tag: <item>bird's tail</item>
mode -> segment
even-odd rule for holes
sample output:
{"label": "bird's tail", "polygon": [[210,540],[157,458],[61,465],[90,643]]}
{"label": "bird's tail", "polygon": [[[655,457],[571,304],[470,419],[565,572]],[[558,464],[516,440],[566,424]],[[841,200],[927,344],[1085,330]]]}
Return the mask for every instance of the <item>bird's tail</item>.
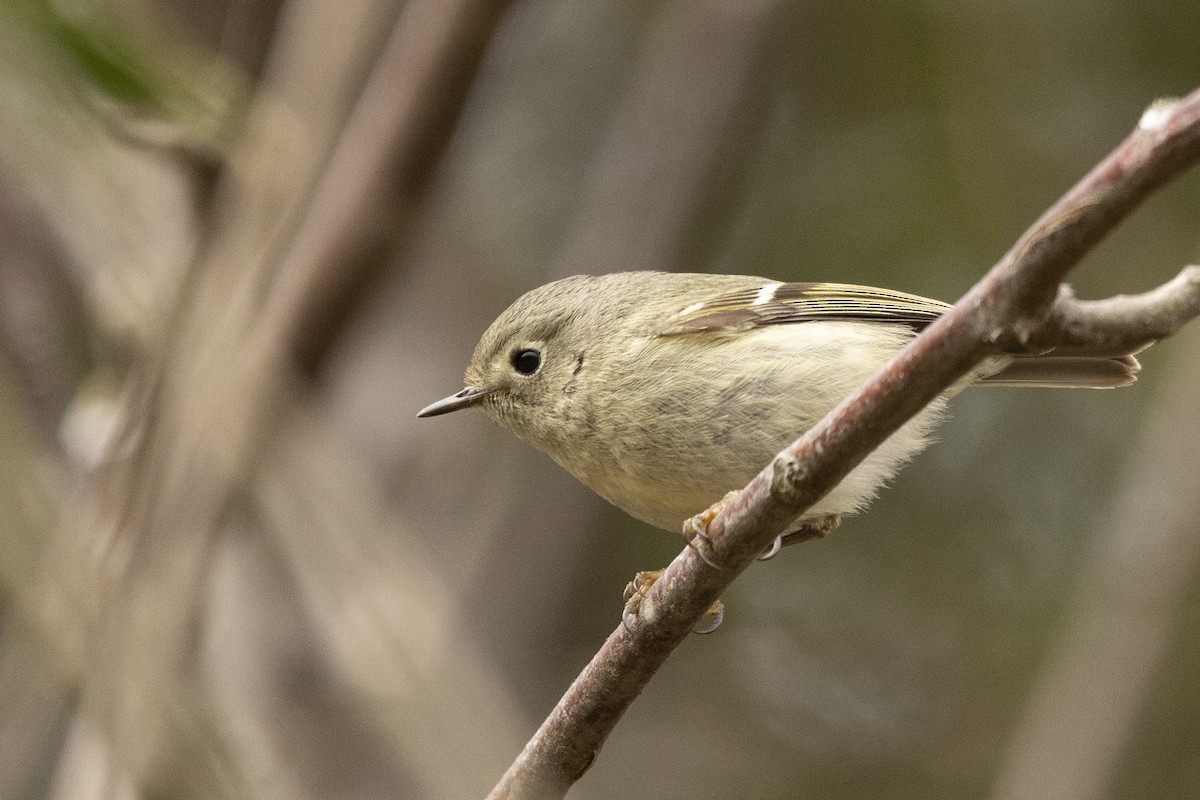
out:
{"label": "bird's tail", "polygon": [[980,380],[978,385],[995,386],[1069,388],[1114,388],[1126,386],[1135,382],[1140,366],[1138,361],[1132,354],[1105,356],[1051,353],[1043,356],[1017,356],[1005,367],[996,373]]}

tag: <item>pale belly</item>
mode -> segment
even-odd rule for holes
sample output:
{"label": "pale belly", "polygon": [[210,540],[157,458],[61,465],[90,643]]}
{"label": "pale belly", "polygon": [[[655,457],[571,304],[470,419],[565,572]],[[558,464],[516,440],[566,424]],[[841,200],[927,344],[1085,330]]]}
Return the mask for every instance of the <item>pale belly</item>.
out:
{"label": "pale belly", "polygon": [[[605,410],[609,432],[599,457],[568,451],[551,455],[573,474],[607,500],[638,519],[669,531],[679,531],[686,520],[746,484],[781,451],[848,395],[912,337],[903,329],[881,342],[878,326],[811,324],[766,328],[752,336],[731,337],[720,355],[731,371],[710,375],[714,355],[710,349],[703,364],[688,363],[688,342],[663,339],[645,345],[636,369],[626,369],[614,378],[625,383],[612,387],[624,400]],[[860,511],[900,468],[926,445],[945,403],[939,399],[901,428],[799,519]],[[639,375],[636,383],[620,375]]]}

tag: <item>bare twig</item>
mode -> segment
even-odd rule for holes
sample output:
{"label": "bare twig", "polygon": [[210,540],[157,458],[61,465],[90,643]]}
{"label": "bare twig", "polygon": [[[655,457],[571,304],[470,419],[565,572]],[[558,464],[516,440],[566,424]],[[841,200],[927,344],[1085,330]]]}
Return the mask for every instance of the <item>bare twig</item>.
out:
{"label": "bare twig", "polygon": [[1171,334],[1178,328],[1180,319],[1190,319],[1200,314],[1200,266],[1189,266],[1172,280],[1151,291],[1135,296],[1120,296],[1098,301],[1075,300],[1069,287],[1063,286],[1046,326],[1033,343],[1036,349],[1055,349],[1056,353],[1066,353],[1075,347],[1094,355],[1107,352],[1117,355],[1135,351]]}
{"label": "bare twig", "polygon": [[789,523],[838,484],[875,447],[985,357],[1001,351],[1036,349],[1048,341],[1140,343],[1171,333],[1195,316],[1200,304],[1200,283],[1193,268],[1159,290],[1134,298],[1114,298],[1099,304],[1083,304],[1060,295],[1060,284],[1079,259],[1154,190],[1200,159],[1200,93],[1200,89],[1181,100],[1154,103],[1128,138],[1033,224],[996,266],[949,311],[840,406],[783,452],[726,504],[707,530],[712,543],[709,559],[728,568],[713,568],[688,547],[679,554],[643,600],[636,625],[618,627],[569,689],[492,792],[490,798],[560,798],[588,768],[616,722],[713,601]]}

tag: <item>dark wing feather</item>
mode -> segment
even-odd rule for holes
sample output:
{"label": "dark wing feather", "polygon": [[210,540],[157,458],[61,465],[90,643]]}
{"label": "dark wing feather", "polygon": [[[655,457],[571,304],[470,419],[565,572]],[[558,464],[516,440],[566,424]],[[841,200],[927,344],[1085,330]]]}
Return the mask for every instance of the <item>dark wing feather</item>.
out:
{"label": "dark wing feather", "polygon": [[822,321],[868,321],[907,325],[920,331],[952,306],[911,294],[876,288],[838,283],[781,283],[763,285],[718,295],[685,308],[669,321],[660,335],[665,336],[711,331],[733,332],[769,325]]}

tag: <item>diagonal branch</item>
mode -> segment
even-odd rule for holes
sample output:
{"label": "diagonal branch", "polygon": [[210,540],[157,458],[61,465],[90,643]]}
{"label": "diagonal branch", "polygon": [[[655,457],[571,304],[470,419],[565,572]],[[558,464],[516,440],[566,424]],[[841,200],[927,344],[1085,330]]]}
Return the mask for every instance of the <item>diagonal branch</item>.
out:
{"label": "diagonal branch", "polygon": [[981,360],[1000,351],[1036,350],[1050,343],[1110,343],[1115,347],[1144,344],[1172,333],[1200,312],[1200,271],[1193,266],[1161,288],[1137,297],[1082,303],[1061,292],[1062,281],[1079,259],[1157,188],[1200,159],[1200,89],[1180,100],[1160,101],[1150,107],[1129,137],[1035,222],[1004,257],[964,297],[861,388],[784,451],[742,490],[730,498],[706,530],[712,544],[709,559],[728,568],[713,568],[688,547],[678,555],[640,605],[636,623],[613,632],[493,790],[490,798],[560,798],[586,771],[616,722],[713,601],[792,520],[836,486],[866,455]]}

